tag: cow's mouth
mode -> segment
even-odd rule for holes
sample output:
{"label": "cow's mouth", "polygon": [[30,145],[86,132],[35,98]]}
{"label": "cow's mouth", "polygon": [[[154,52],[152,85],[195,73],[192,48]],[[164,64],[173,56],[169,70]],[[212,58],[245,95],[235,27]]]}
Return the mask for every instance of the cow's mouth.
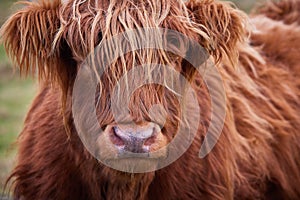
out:
{"label": "cow's mouth", "polygon": [[162,134],[161,130],[157,124],[151,123],[149,122],[139,126],[135,125],[110,125],[106,127],[103,133],[97,139],[97,155],[98,159],[104,163],[112,168],[120,170],[126,172],[139,172],[152,171],[156,170],[159,165],[160,161],[166,159],[168,155],[168,147],[167,149],[168,140],[164,134]]}

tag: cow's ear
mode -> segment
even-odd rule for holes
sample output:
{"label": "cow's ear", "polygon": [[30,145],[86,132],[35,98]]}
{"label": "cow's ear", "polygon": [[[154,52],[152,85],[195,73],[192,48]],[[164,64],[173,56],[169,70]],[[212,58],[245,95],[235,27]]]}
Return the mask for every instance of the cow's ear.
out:
{"label": "cow's ear", "polygon": [[58,44],[55,41],[55,36],[60,26],[60,21],[59,17],[61,2],[60,0],[37,0],[32,2],[22,2],[22,9],[18,11],[10,17],[2,27],[0,32],[1,36],[1,41],[3,42],[8,54],[20,70],[22,74],[37,74],[39,78],[45,81],[56,82],[65,81],[62,79],[67,79],[67,70],[63,65],[66,63],[63,63],[67,55],[64,55],[68,52],[66,44],[60,39]]}
{"label": "cow's ear", "polygon": [[232,4],[228,2],[223,2],[211,0],[191,0],[186,3],[187,8],[190,12],[194,22],[200,25],[208,35],[208,40],[202,38],[200,42],[209,52],[213,56],[217,62],[224,61],[228,61],[232,64],[236,64],[238,57],[238,43],[243,41],[246,37],[247,31],[247,18],[245,14],[238,10],[234,8]]}

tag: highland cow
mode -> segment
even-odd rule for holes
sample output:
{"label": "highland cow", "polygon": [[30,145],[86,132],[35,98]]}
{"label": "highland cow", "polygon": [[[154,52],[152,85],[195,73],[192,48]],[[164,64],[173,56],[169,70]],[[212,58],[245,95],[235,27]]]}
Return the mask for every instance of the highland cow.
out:
{"label": "highland cow", "polygon": [[[18,156],[16,165],[9,178],[12,183],[12,191],[15,199],[151,199],[300,199],[300,56],[300,0],[282,0],[278,2],[267,2],[248,17],[228,2],[209,0],[192,0],[188,1],[176,0],[110,0],[39,0],[31,2],[24,2],[24,7],[11,16],[1,29],[1,38],[7,51],[22,73],[36,75],[40,83],[40,89],[26,117],[23,130],[18,139]],[[189,119],[200,118],[192,144],[179,158],[169,165],[157,170],[140,173],[116,170],[99,161],[85,148],[75,121],[77,114],[72,111],[72,99],[77,75],[87,57],[95,52],[96,46],[118,34],[140,28],[163,28],[176,31],[199,43],[206,51],[221,75],[226,96],[225,103],[226,114],[222,131],[214,147],[205,157],[199,158],[199,150],[206,137],[207,130],[211,122],[212,105],[209,90],[202,75],[184,57],[159,49],[142,49],[127,53],[116,59],[98,79],[94,101],[84,103],[96,107],[97,123],[103,132],[95,138],[95,151],[107,160],[112,160],[121,166],[128,164],[129,170],[133,169],[130,163],[138,160],[138,164],[155,165],[159,157],[166,157],[175,150],[167,148],[158,155],[151,157],[152,153],[158,151],[169,144],[175,138],[179,125],[186,120],[181,119],[181,104],[173,90],[158,84],[147,84],[135,90],[129,99],[128,108],[130,117],[134,123],[126,124],[126,116],[113,116],[111,98],[114,87],[127,71],[140,68],[134,66],[155,63],[171,66],[185,78],[196,93],[196,100],[201,112],[189,109]],[[160,122],[160,113],[150,113],[152,105],[160,105],[164,111],[164,120]],[[174,48],[180,53],[183,43],[174,39]],[[123,100],[122,92],[116,92],[117,102]],[[124,89],[131,80],[124,78],[125,84],[119,84]],[[134,159],[132,154],[121,154],[125,152],[143,155]],[[88,115],[83,115],[82,122],[90,120]],[[160,79],[166,78],[168,73],[161,73]],[[92,130],[92,126],[85,130],[87,134]],[[134,43],[133,39],[128,37],[129,44]],[[107,49],[104,53],[120,49]],[[114,117],[119,118],[117,124]]]}

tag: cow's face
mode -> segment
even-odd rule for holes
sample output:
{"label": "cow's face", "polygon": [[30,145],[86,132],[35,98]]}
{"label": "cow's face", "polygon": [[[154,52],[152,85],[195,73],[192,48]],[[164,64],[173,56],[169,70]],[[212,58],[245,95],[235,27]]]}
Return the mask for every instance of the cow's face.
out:
{"label": "cow's face", "polygon": [[[97,121],[93,121],[94,115],[88,112],[90,108],[82,109],[86,107],[78,103],[78,109],[73,112],[78,131],[90,152],[103,162],[113,168],[129,172],[142,172],[154,170],[161,160],[168,158],[170,149],[169,144],[180,131],[192,140],[194,134],[182,129],[189,129],[190,124],[184,123],[184,108],[188,99],[185,93],[186,86],[192,79],[195,69],[183,58],[192,48],[184,38],[180,37],[181,34],[197,43],[200,34],[207,37],[204,31],[200,28],[193,31],[193,24],[188,18],[189,12],[183,9],[184,4],[178,1],[168,2],[166,6],[161,2],[131,2],[117,1],[102,8],[98,20],[91,17],[89,26],[95,24],[95,32],[89,36],[99,45],[90,54],[84,55],[82,48],[75,47],[71,41],[80,42],[80,36],[89,35],[84,28],[77,32],[78,25],[73,22],[74,18],[81,18],[80,14],[75,14],[71,19],[67,17],[71,22],[66,22],[65,33],[69,44],[77,56],[78,78],[83,68],[87,68],[94,78],[86,78],[86,82],[95,78],[95,83],[87,84],[86,88],[91,88],[93,84],[97,85],[93,94],[84,94],[78,91],[78,95],[89,97],[96,96],[90,100],[81,101],[96,106]],[[79,3],[75,7],[80,11],[85,5]],[[204,52],[197,52],[197,56],[201,57]],[[178,13],[178,16],[171,15],[170,12]],[[79,96],[72,94],[75,101]],[[195,124],[200,123],[195,116]],[[177,151],[181,147],[172,147]],[[84,10],[85,15],[91,11]],[[195,115],[200,114],[194,109]],[[75,86],[83,84],[76,82]],[[78,86],[79,90],[85,89]],[[99,126],[94,124],[99,122]]]}

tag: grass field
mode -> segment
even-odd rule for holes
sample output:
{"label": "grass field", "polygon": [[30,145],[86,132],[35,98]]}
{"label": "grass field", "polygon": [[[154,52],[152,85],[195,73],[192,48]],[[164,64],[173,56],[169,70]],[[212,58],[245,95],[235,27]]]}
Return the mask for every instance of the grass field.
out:
{"label": "grass field", "polygon": [[[13,72],[13,68],[10,62],[5,53],[4,49],[2,45],[0,45],[0,192],[3,185],[4,181],[12,167],[14,162],[16,151],[16,146],[14,143],[16,140],[17,136],[21,129],[26,112],[28,110],[30,103],[33,98],[36,91],[36,86],[33,80],[28,78],[20,78],[18,72],[19,71]],[[12,11],[11,7],[14,1],[12,0],[0,0],[0,26],[7,18],[7,17]],[[250,0],[249,1],[243,0],[240,1],[236,0],[233,2],[237,3],[238,7],[242,8],[245,10],[250,10],[250,8],[253,4],[254,1]]]}

